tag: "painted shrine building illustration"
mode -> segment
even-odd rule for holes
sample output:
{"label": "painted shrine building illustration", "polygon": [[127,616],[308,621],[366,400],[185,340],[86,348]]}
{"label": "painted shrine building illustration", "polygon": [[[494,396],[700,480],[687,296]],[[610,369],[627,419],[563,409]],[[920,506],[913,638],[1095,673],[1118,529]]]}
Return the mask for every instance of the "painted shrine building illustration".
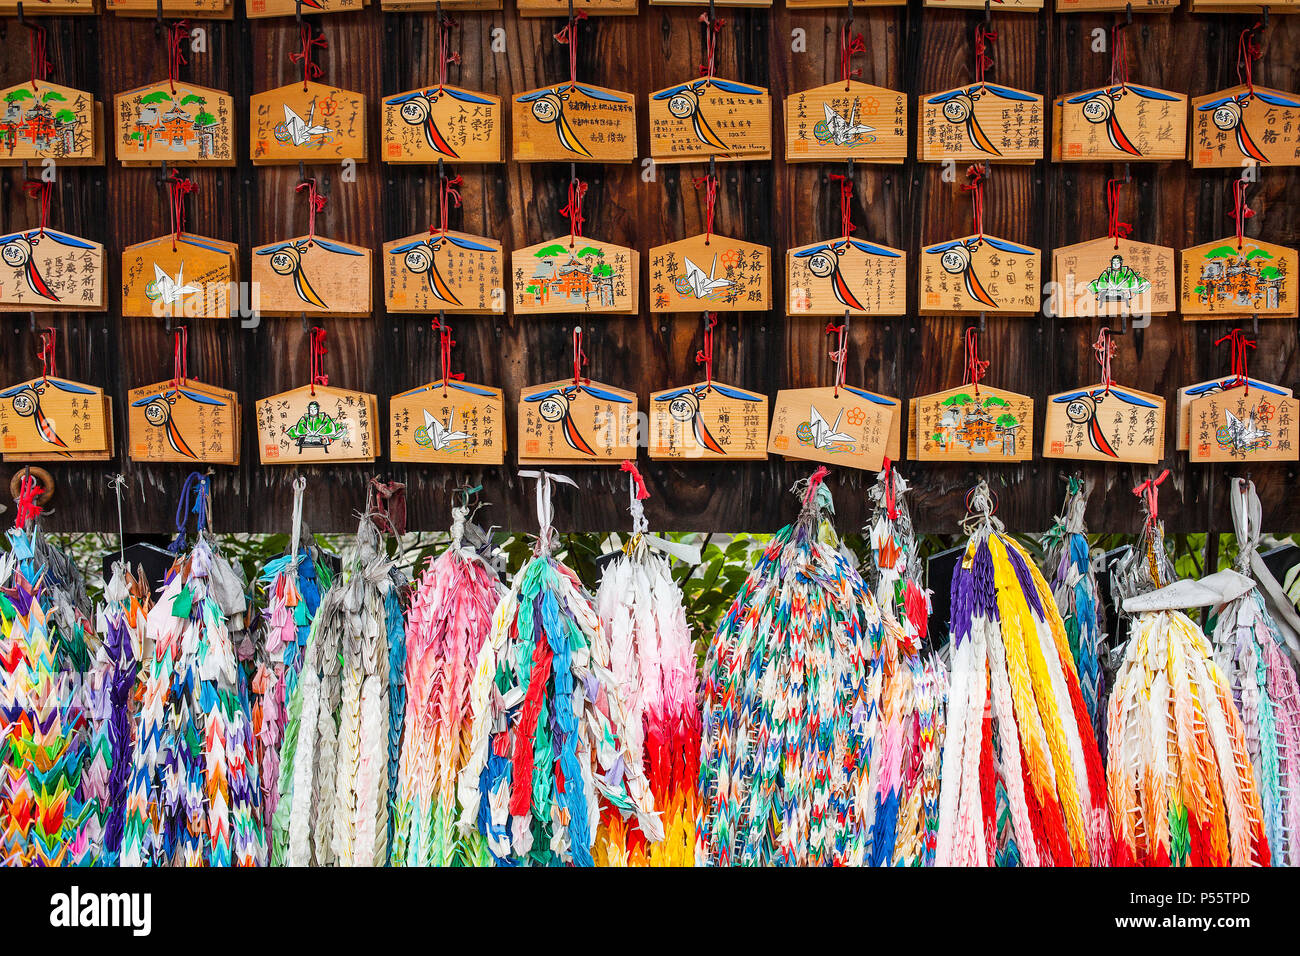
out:
{"label": "painted shrine building illustration", "polygon": [[975,454],[990,454],[998,452],[1005,456],[1015,456],[1017,436],[1022,424],[1018,418],[1009,411],[1009,402],[997,396],[989,395],[981,398],[962,391],[942,401],[943,411],[932,438],[941,448],[960,446]]}
{"label": "painted shrine building illustration", "polygon": [[1266,250],[1259,247],[1240,252],[1228,243],[1217,247],[1206,253],[1197,285],[1193,291],[1201,303],[1212,309],[1217,307],[1278,310],[1286,305],[1285,287],[1287,276],[1287,263],[1282,259],[1276,259]]}
{"label": "painted shrine building illustration", "polygon": [[11,153],[20,143],[40,151],[52,151],[57,155],[66,155],[76,151],[77,113],[66,105],[66,97],[55,90],[47,90],[38,96],[25,86],[8,91],[4,98],[4,113],[0,125],[0,144]]}
{"label": "painted shrine building illustration", "polygon": [[574,252],[561,244],[553,244],[536,251],[537,265],[524,290],[532,296],[533,304],[542,307],[559,302],[570,305],[607,309],[615,306],[613,266],[603,260],[603,251],[591,246],[584,246]]}
{"label": "painted shrine building illustration", "polygon": [[156,91],[140,98],[137,113],[127,135],[128,141],[133,141],[141,152],[160,145],[174,152],[185,153],[196,147],[200,159],[213,159],[216,153],[215,144],[218,121],[213,114],[205,109],[206,98],[194,93],[187,93],[177,100],[165,91]]}

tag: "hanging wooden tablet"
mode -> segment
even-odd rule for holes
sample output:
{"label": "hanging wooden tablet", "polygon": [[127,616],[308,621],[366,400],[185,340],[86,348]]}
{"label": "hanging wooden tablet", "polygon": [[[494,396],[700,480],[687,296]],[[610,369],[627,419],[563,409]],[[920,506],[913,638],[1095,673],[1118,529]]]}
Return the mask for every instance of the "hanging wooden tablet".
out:
{"label": "hanging wooden tablet", "polygon": [[1192,463],[1275,461],[1295,461],[1300,459],[1300,445],[1297,441],[1297,423],[1300,416],[1300,403],[1293,397],[1279,395],[1272,391],[1241,384],[1191,400],[1188,413],[1190,432],[1189,456]]}
{"label": "hanging wooden tablet", "polygon": [[105,10],[118,16],[139,18],[163,16],[187,17],[198,19],[229,20],[233,18],[233,0],[163,0],[160,8],[157,0],[105,0]]}
{"label": "hanging wooden tablet", "polygon": [[1295,250],[1246,236],[1242,232],[1244,219],[1251,214],[1244,201],[1244,184],[1239,179],[1234,185],[1237,193],[1236,214],[1239,234],[1183,250],[1180,257],[1180,309],[1185,319],[1209,319],[1256,316],[1267,317],[1295,317],[1297,313],[1297,254]]}
{"label": "hanging wooden tablet", "polygon": [[[1192,13],[1209,14],[1220,13],[1249,15],[1258,13],[1261,7],[1260,2],[1250,3],[1245,0],[1188,0],[1188,8]],[[1300,5],[1294,0],[1283,0],[1283,3],[1267,5],[1271,13],[1294,13],[1300,10]]]}
{"label": "hanging wooden tablet", "polygon": [[372,462],[379,453],[378,437],[374,430],[376,401],[374,395],[319,385],[298,388],[259,400],[255,405],[260,459],[262,465],[355,462]]}
{"label": "hanging wooden tablet", "polygon": [[1177,393],[1176,450],[1184,451],[1190,449],[1191,421],[1190,409],[1192,401],[1206,395],[1219,393],[1238,384],[1248,384],[1251,391],[1259,390],[1277,398],[1291,397],[1293,393],[1292,389],[1252,378],[1241,379],[1234,375],[1230,375],[1180,388]]}
{"label": "hanging wooden tablet", "polygon": [[[725,7],[740,7],[766,8],[774,6],[774,0],[715,0],[714,5]],[[688,5],[698,6],[698,0],[648,0],[649,5],[684,6]],[[870,6],[872,2],[858,2],[854,6]],[[786,3],[791,7],[805,5],[797,0],[795,3]],[[892,2],[901,2],[901,0],[892,0]]]}
{"label": "hanging wooden tablet", "polygon": [[390,12],[435,12],[440,9],[469,12],[470,11],[490,11],[503,9],[503,0],[380,0],[380,9]]}
{"label": "hanging wooden tablet", "polygon": [[23,6],[25,16],[52,16],[94,15],[98,13],[97,0],[38,0],[34,3],[30,0],[24,5],[21,0],[0,0],[0,14],[7,17],[16,15],[20,6]]}
{"label": "hanging wooden tablet", "polygon": [[168,235],[125,247],[122,254],[122,315],[134,317],[208,318],[228,318],[232,310],[231,294],[238,284],[237,245],[187,233],[178,236]]}
{"label": "hanging wooden tablet", "polygon": [[649,421],[649,457],[654,459],[698,461],[709,460],[745,460],[766,458],[766,428],[768,420],[768,396],[707,380],[685,387],[665,389],[651,393]]}
{"label": "hanging wooden tablet", "polygon": [[787,250],[787,286],[789,293],[788,311],[792,315],[841,316],[846,312],[862,315],[903,315],[906,310],[906,253],[901,250],[851,238],[841,238],[813,243]]}
{"label": "hanging wooden tablet", "polygon": [[133,389],[129,391],[127,417],[129,452],[132,461],[153,462],[194,462],[233,465],[239,462],[238,396],[235,392],[187,379],[181,382],[170,380]]}
{"label": "hanging wooden tablet", "polygon": [[41,331],[41,349],[39,355],[42,366],[42,375],[0,391],[0,450],[8,461],[11,455],[25,455],[24,461],[91,459],[87,456],[111,455],[111,404],[101,388],[58,377],[55,349],[57,334],[53,328]]}
{"label": "hanging wooden tablet", "polygon": [[516,8],[522,17],[551,17],[563,15],[567,9],[588,16],[609,16],[632,15],[637,14],[637,0],[572,0],[572,4],[567,0],[516,0]]}
{"label": "hanging wooden tablet", "polygon": [[1248,88],[1241,85],[1192,100],[1192,136],[1188,155],[1194,168],[1239,168],[1251,161],[1281,166],[1300,165],[1300,99],[1296,95],[1259,87]]}
{"label": "hanging wooden tablet", "polygon": [[878,470],[886,457],[901,456],[900,430],[902,413],[899,400],[846,385],[835,387],[788,389],[777,391],[767,446],[769,454],[867,470]]}
{"label": "hanging wooden tablet", "polygon": [[512,251],[511,261],[514,311],[521,314],[538,314],[600,312],[619,314],[635,314],[637,310],[637,251],[581,236],[571,245],[570,237],[562,236],[555,239]]}
{"label": "hanging wooden tablet", "polygon": [[107,308],[104,289],[105,271],[102,244],[44,227],[0,236],[0,312],[85,311],[103,311]]}
{"label": "hanging wooden tablet", "polygon": [[499,97],[444,84],[426,89],[417,89],[384,98],[381,132],[384,162],[395,163],[498,163],[504,160],[501,101]]}
{"label": "hanging wooden tablet", "polygon": [[1039,309],[1040,254],[1038,250],[985,234],[977,234],[923,248],[919,272],[919,312],[924,313],[946,313],[969,314],[985,312],[1018,315],[1035,314]]}
{"label": "hanging wooden tablet", "polygon": [[635,101],[631,94],[573,82],[529,91],[512,100],[513,158],[518,162],[554,161],[632,162],[637,156]]}
{"label": "hanging wooden tablet", "polygon": [[337,164],[349,159],[359,162],[366,162],[366,111],[364,97],[360,94],[313,81],[290,84],[252,96],[250,104],[250,151],[254,165],[285,165],[301,162],[309,164]]}
{"label": "hanging wooden tablet", "polygon": [[1133,13],[1157,13],[1170,12],[1179,6],[1180,0],[1139,0],[1135,4],[1128,0],[1055,0],[1055,9],[1057,13],[1106,12],[1125,12],[1130,6]]}
{"label": "hanging wooden tablet", "polygon": [[0,99],[4,104],[4,113],[0,121],[0,166],[16,166],[28,162],[40,163],[47,159],[66,165],[95,165],[104,163],[103,107],[88,93],[40,79],[0,90]]}
{"label": "hanging wooden tablet", "polygon": [[386,243],[383,247],[383,272],[385,301],[389,312],[502,313],[506,305],[503,285],[503,251],[500,243],[492,239],[452,231],[417,234]]}
{"label": "hanging wooden tablet", "polygon": [[[987,3],[982,0],[924,0],[923,6],[936,9],[983,10],[987,8]],[[997,12],[1034,12],[1042,9],[1044,5],[1043,0],[999,0],[996,6]]]}
{"label": "hanging wooden tablet", "polygon": [[115,153],[123,165],[162,165],[234,166],[234,102],[228,94],[178,80],[174,85],[165,80],[116,95],[114,99],[114,125]]}
{"label": "hanging wooden tablet", "polygon": [[[785,0],[786,7],[791,10],[806,9],[847,8],[851,1],[854,8],[864,8],[898,6],[906,6],[906,0]],[[651,0],[652,3],[667,2],[687,2],[687,0]]]}
{"label": "hanging wooden tablet", "polygon": [[258,312],[269,315],[297,315],[302,313],[347,316],[367,316],[372,312],[370,250],[316,236],[303,236],[253,248],[252,273]]}
{"label": "hanging wooden tablet", "polygon": [[251,19],[278,17],[292,17],[299,14],[305,15],[357,12],[362,9],[369,0],[301,0],[301,4],[296,0],[246,0],[246,15]]}
{"label": "hanging wooden tablet", "polygon": [[393,397],[390,401],[390,458],[394,462],[495,465],[503,464],[507,447],[502,389],[463,381],[440,379]]}
{"label": "hanging wooden tablet", "polygon": [[768,159],[771,155],[771,106],[768,91],[762,87],[707,76],[652,93],[649,106],[650,153],[658,163],[682,163],[714,156],[718,161]]}
{"label": "hanging wooden tablet", "polygon": [[[848,79],[790,95],[785,101],[785,159],[790,163],[832,161],[849,159],[880,163],[903,163],[908,153],[906,94]],[[855,45],[848,48],[856,53],[860,47]]]}

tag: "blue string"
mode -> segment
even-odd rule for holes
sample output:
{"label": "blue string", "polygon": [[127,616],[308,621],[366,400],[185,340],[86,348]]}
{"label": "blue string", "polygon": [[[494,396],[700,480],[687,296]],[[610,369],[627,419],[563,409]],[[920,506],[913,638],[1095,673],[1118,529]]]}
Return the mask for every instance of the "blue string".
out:
{"label": "blue string", "polygon": [[197,516],[196,531],[200,531],[207,525],[208,495],[207,478],[199,472],[192,472],[187,478],[182,488],[175,517],[176,536],[169,548],[173,553],[179,553],[184,547],[189,513]]}

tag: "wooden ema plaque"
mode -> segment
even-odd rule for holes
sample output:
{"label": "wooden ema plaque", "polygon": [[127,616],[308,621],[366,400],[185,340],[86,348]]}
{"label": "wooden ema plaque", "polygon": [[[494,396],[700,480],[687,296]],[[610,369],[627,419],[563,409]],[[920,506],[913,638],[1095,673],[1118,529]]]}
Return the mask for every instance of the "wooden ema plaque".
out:
{"label": "wooden ema plaque", "polygon": [[103,108],[89,93],[44,81],[34,81],[0,90],[0,99],[4,104],[4,113],[0,123],[0,165],[15,166],[28,161],[39,164],[47,159],[70,165],[96,165],[104,163]]}
{"label": "wooden ema plaque", "polygon": [[492,11],[504,9],[502,0],[442,0],[441,4],[438,0],[381,0],[380,5],[382,10],[390,12],[435,12],[440,6],[449,10],[464,11]]}
{"label": "wooden ema plaque", "polygon": [[[714,6],[734,7],[771,8],[774,4],[773,0],[715,0]],[[684,6],[688,5],[698,6],[697,0],[648,0],[649,5]],[[802,6],[797,2],[793,4],[787,3],[787,6]],[[866,6],[870,3],[858,3],[854,6]]]}
{"label": "wooden ema plaque", "polygon": [[923,162],[995,162],[1027,164],[1043,158],[1044,152],[1044,103],[1041,95],[987,82],[982,82],[918,98],[917,159]]}
{"label": "wooden ema plaque", "polygon": [[1047,404],[1042,457],[1086,461],[1158,464],[1164,456],[1165,402],[1162,397],[1113,384],[1108,387],[1098,384],[1051,396]]}
{"label": "wooden ema plaque", "polygon": [[[985,0],[924,0],[923,7],[938,9],[981,10],[985,9],[986,4]],[[998,12],[1034,12],[1043,9],[1043,0],[999,0],[992,8]]]}
{"label": "wooden ema plaque", "polygon": [[348,159],[360,162],[366,161],[366,112],[364,99],[361,94],[310,81],[305,84],[301,81],[251,96],[250,106],[250,153],[255,165],[291,164],[298,162],[309,164],[336,164]]}
{"label": "wooden ema plaque", "polygon": [[131,317],[188,318],[228,318],[231,314],[231,296],[238,283],[238,245],[186,233],[179,236],[168,235],[126,247],[122,254],[122,315]]}
{"label": "wooden ema plaque", "polygon": [[50,376],[35,378],[0,392],[0,451],[8,461],[11,455],[24,455],[26,460],[94,460],[111,457],[111,402],[100,388]]}
{"label": "wooden ema plaque", "polygon": [[105,272],[102,245],[45,227],[0,236],[0,312],[63,311],[102,311],[107,308],[104,288]]}
{"label": "wooden ema plaque", "polygon": [[1060,248],[1052,252],[1052,291],[1046,307],[1049,315],[1066,318],[1086,317],[1141,316],[1166,314],[1175,310],[1177,286],[1174,249],[1125,239],[1101,238]]}
{"label": "wooden ema plaque", "polygon": [[1293,94],[1255,86],[1253,92],[1245,85],[1192,99],[1192,131],[1188,157],[1194,168],[1240,168],[1248,162],[1285,166],[1300,165],[1300,98]]}
{"label": "wooden ema plaque", "polygon": [[555,161],[632,162],[637,156],[635,101],[632,94],[580,83],[564,83],[523,93],[512,101],[513,158],[518,162]]}
{"label": "wooden ema plaque", "polygon": [[778,390],[768,439],[767,452],[785,457],[868,470],[879,470],[886,456],[895,461],[901,458],[901,406],[897,399],[845,385],[837,390],[833,387]]}
{"label": "wooden ema plaque", "polygon": [[771,106],[769,92],[761,87],[706,76],[651,94],[649,106],[650,149],[654,161],[662,163],[680,163],[713,156],[719,161],[769,159],[771,155]]}
{"label": "wooden ema plaque", "polygon": [[303,313],[348,316],[368,316],[372,310],[371,269],[371,251],[367,249],[315,236],[298,238],[253,248],[252,276],[256,311],[269,315],[297,315]]}
{"label": "wooden ema plaque", "polygon": [[[786,0],[785,6],[790,10],[807,9],[846,8],[851,0]],[[906,0],[852,0],[852,5],[856,8],[884,7],[895,6],[906,6]],[[651,0],[653,4],[664,0]]]}
{"label": "wooden ema plaque", "polygon": [[1016,315],[1037,314],[1040,306],[1040,254],[1038,250],[985,234],[981,236],[970,236],[925,247],[922,251],[919,273],[919,312],[924,313],[948,313],[967,314],[989,312]]}
{"label": "wooden ema plaque", "polygon": [[564,15],[571,10],[575,13],[582,11],[589,16],[612,15],[635,15],[637,11],[637,0],[573,0],[571,5],[568,0],[516,0],[516,8],[522,17],[552,17]]}
{"label": "wooden ema plaque", "polygon": [[766,430],[768,422],[768,396],[713,382],[701,382],[689,386],[662,390],[651,394],[649,421],[649,458],[668,460],[757,460],[766,458]]}
{"label": "wooden ema plaque", "polygon": [[517,314],[540,314],[602,312],[621,314],[636,314],[638,307],[638,253],[632,249],[583,237],[562,237],[511,251],[513,308]]}
{"label": "wooden ema plaque", "polygon": [[585,381],[577,385],[570,379],[523,389],[518,404],[518,452],[520,464],[581,464],[616,465],[637,455],[638,432],[637,399],[634,393],[598,383]]}
{"label": "wooden ema plaque", "polygon": [[924,461],[960,461],[975,462],[1026,461],[1032,459],[1034,447],[1033,399],[1015,392],[983,386],[964,385],[910,400],[909,457]]}
{"label": "wooden ema plaque", "polygon": [[493,239],[448,231],[413,235],[384,244],[382,269],[386,307],[391,312],[435,313],[439,312],[481,314],[505,312],[502,245]]}
{"label": "wooden ema plaque", "polygon": [[240,409],[238,396],[235,392],[191,380],[181,382],[167,381],[132,389],[128,394],[127,424],[129,453],[132,461],[199,463],[234,465],[239,463],[240,439]]}
{"label": "wooden ema plaque", "polygon": [[383,160],[391,163],[500,163],[504,157],[500,97],[445,85],[441,87],[413,90],[384,98],[381,130]]}
{"label": "wooden ema plaque", "polygon": [[251,19],[278,17],[293,17],[300,11],[302,15],[356,12],[362,9],[368,0],[301,0],[301,6],[294,0],[245,0],[247,17]]}
{"label": "wooden ema plaque", "polygon": [[1057,99],[1054,105],[1054,127],[1053,160],[1057,162],[1125,162],[1182,160],[1186,158],[1188,98],[1183,94],[1130,84],[1090,90]]}
{"label": "wooden ema plaque", "polygon": [[[96,0],[34,0],[29,0],[23,6],[24,16],[55,16],[94,15],[98,13]],[[7,17],[17,15],[21,0],[0,0],[0,14]]]}
{"label": "wooden ema plaque", "polygon": [[657,313],[714,311],[767,311],[771,306],[771,251],[768,247],[714,234],[707,236],[702,234],[687,239],[652,248],[649,257],[650,293],[650,312]]}
{"label": "wooden ema plaque", "polygon": [[906,254],[901,250],[849,238],[840,238],[811,244],[787,250],[787,268],[788,308],[791,315],[844,315],[845,311],[860,315],[904,315],[906,310]]}
{"label": "wooden ema plaque", "polygon": [[260,460],[263,465],[352,462],[373,462],[379,453],[378,436],[374,429],[377,403],[374,395],[320,385],[305,386],[259,400],[255,405]]}
{"label": "wooden ema plaque", "polygon": [[[1188,0],[1190,12],[1198,13],[1258,14],[1261,4],[1257,2],[1252,4],[1242,0]],[[1293,0],[1284,0],[1278,4],[1269,4],[1270,13],[1293,13],[1300,9],[1300,4]]]}
{"label": "wooden ema plaque", "polygon": [[170,17],[187,17],[198,19],[230,20],[234,17],[233,0],[163,0],[160,12],[157,0],[151,3],[147,0],[105,0],[105,9],[118,16],[127,17],[155,17],[160,14]]}
{"label": "wooden ema plaque", "polygon": [[507,445],[503,393],[501,389],[458,380],[438,380],[394,396],[390,402],[390,459],[394,462],[407,462],[476,465],[503,465]]}
{"label": "wooden ema plaque", "polygon": [[1133,13],[1155,13],[1170,12],[1179,5],[1180,0],[1138,0],[1130,3],[1126,0],[1055,0],[1055,9],[1057,13],[1112,12],[1124,12],[1131,6]]}
{"label": "wooden ema plaque", "polygon": [[1295,461],[1300,459],[1300,447],[1297,443],[1297,418],[1300,413],[1300,403],[1295,398],[1244,385],[1237,385],[1192,400],[1188,411],[1190,432],[1189,460],[1194,463],[1272,461]]}
{"label": "wooden ema plaque", "polygon": [[174,92],[166,80],[114,96],[114,133],[116,154],[122,165],[184,165],[235,166],[233,99],[226,93],[178,81]]}
{"label": "wooden ema plaque", "polygon": [[[1190,411],[1192,401],[1203,396],[1222,392],[1237,385],[1239,381],[1235,374],[1181,388],[1177,391],[1176,449],[1182,451],[1189,450],[1191,443],[1191,420]],[[1252,392],[1258,390],[1278,398],[1292,397],[1292,389],[1250,378],[1245,379]]]}
{"label": "wooden ema plaque", "polygon": [[1235,235],[1182,250],[1180,260],[1180,310],[1186,319],[1197,320],[1257,316],[1264,317],[1295,317],[1297,313],[1297,252],[1292,249],[1246,237],[1239,248]]}
{"label": "wooden ema plaque", "polygon": [[785,100],[785,158],[788,163],[833,161],[852,159],[877,163],[903,163],[907,157],[907,101],[903,93],[851,80],[847,84],[840,82],[792,94]]}

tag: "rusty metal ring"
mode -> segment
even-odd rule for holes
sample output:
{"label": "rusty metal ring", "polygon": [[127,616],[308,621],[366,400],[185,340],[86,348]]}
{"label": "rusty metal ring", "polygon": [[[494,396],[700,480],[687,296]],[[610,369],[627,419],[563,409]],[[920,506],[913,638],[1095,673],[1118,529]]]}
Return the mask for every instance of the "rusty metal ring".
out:
{"label": "rusty metal ring", "polygon": [[31,466],[15,472],[11,479],[10,486],[10,497],[15,501],[19,498],[23,479],[29,474],[37,479],[38,486],[42,489],[35,499],[36,504],[43,507],[50,501],[54,493],[54,480],[49,471],[39,467]]}

